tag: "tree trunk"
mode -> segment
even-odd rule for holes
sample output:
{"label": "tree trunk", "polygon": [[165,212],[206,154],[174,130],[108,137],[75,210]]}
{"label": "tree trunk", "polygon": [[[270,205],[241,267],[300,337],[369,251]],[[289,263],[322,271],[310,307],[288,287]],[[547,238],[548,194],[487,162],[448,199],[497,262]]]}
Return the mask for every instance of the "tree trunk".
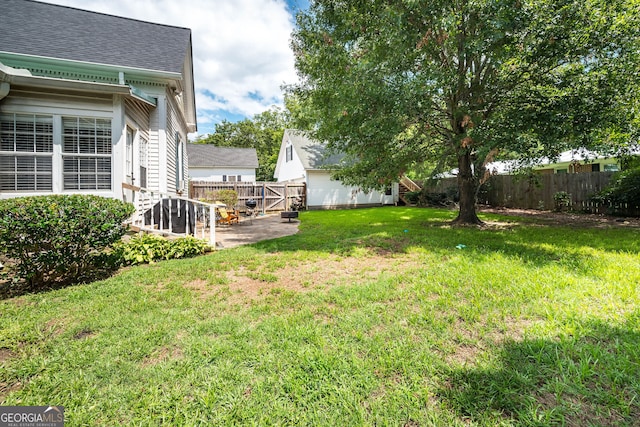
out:
{"label": "tree trunk", "polygon": [[469,150],[465,150],[458,157],[458,178],[459,200],[459,212],[457,217],[452,224],[465,225],[479,225],[484,223],[477,217],[476,210],[476,196],[477,182],[474,177]]}

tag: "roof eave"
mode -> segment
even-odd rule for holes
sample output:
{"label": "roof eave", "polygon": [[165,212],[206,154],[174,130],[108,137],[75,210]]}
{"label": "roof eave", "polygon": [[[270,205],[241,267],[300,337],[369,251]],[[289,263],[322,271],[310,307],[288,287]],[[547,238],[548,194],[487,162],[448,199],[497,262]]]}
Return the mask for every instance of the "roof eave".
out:
{"label": "roof eave", "polygon": [[74,80],[60,79],[36,76],[31,76],[11,75],[8,80],[10,84],[26,86],[45,89],[62,89],[86,92],[131,95],[131,88],[127,85],[117,85],[104,83],[88,82]]}
{"label": "roof eave", "polygon": [[321,168],[313,167],[307,168],[304,170],[311,171],[323,172],[339,170],[340,169],[338,166],[334,166],[332,167]]}
{"label": "roof eave", "polygon": [[195,88],[193,67],[192,42],[191,32],[189,32],[189,41],[188,52],[185,59],[183,67],[184,82],[186,87],[185,108],[185,115],[187,124],[188,132],[192,133],[197,131],[197,116],[196,111]]}
{"label": "roof eave", "polygon": [[137,75],[152,78],[173,80],[182,81],[182,73],[163,70],[158,70],[139,68],[114,64],[107,64],[65,59],[35,55],[21,54],[5,51],[0,51],[0,57],[8,57],[15,60],[21,60],[35,64],[46,65],[57,65],[61,67],[67,67],[74,70],[79,68],[83,68],[89,71],[105,72],[123,72],[132,75]]}
{"label": "roof eave", "polygon": [[139,101],[141,101],[153,107],[157,107],[157,100],[138,89],[129,85],[119,85],[95,82],[90,82],[66,79],[27,75],[18,70],[15,74],[6,68],[0,68],[0,80],[10,85],[25,86],[32,88],[62,90],[79,92],[129,96]]}

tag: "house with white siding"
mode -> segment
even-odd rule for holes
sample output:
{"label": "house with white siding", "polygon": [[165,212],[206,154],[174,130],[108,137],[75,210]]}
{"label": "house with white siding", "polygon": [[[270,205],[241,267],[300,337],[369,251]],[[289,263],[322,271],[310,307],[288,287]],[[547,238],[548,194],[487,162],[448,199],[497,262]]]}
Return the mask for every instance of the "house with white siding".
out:
{"label": "house with white siding", "polygon": [[191,143],[187,145],[189,173],[190,180],[195,181],[222,182],[250,182],[252,183],[256,181],[256,170],[259,166],[256,148],[219,147],[209,144],[195,144]]}
{"label": "house with white siding", "polygon": [[395,183],[384,192],[374,191],[365,192],[360,187],[347,185],[331,177],[338,169],[342,155],[329,153],[325,144],[312,139],[303,131],[287,129],[284,133],[274,175],[278,182],[306,183],[306,209],[329,209],[392,205],[398,203],[399,184]]}
{"label": "house with white siding", "polygon": [[186,189],[188,174],[186,147],[187,134],[197,131],[190,29],[142,21],[29,0],[2,0],[0,30],[0,198],[58,193],[88,193],[117,198],[123,198],[123,183],[169,194],[178,194]]}

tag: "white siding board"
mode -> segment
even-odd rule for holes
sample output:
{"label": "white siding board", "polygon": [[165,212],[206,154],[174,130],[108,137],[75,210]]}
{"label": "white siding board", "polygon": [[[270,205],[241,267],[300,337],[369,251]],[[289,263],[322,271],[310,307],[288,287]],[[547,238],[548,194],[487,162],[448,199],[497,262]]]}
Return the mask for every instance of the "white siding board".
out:
{"label": "white siding board", "polygon": [[[289,161],[282,160],[279,170],[278,178],[277,178],[279,182],[296,182],[303,181],[305,177],[305,170],[301,161],[293,149],[293,159]],[[284,159],[286,158],[284,154],[281,154],[279,158]]]}
{"label": "white siding board", "polygon": [[188,138],[186,124],[180,109],[175,101],[175,97],[169,94],[166,99],[167,113],[167,182],[168,192],[172,193],[176,193],[176,176],[177,172],[176,157],[176,131],[180,136],[180,140],[183,145],[182,168],[183,174],[179,179],[184,182],[184,191],[188,190],[187,182],[188,180],[188,159],[186,151],[186,143]]}
{"label": "white siding board", "polygon": [[170,103],[167,98],[166,103],[167,114],[166,133],[166,152],[167,166],[166,170],[167,188],[167,192],[171,193],[175,193],[176,187],[176,182],[175,178],[176,174],[176,157],[175,159],[176,146],[175,131],[178,129],[174,120],[175,113]]}
{"label": "white siding board", "polygon": [[379,191],[373,191],[366,193],[357,187],[353,186],[345,186],[340,181],[331,179],[329,171],[307,171],[307,206],[311,209],[326,209],[348,207],[381,206],[382,205],[393,204],[395,200],[394,195],[387,196]]}
{"label": "white siding board", "polygon": [[77,96],[73,98],[62,98],[55,94],[40,92],[24,92],[12,90],[6,98],[2,100],[2,111],[48,114],[71,115],[81,115],[93,117],[111,117],[113,113],[113,96],[99,98],[81,97]]}
{"label": "white siding board", "polygon": [[278,157],[278,161],[274,175],[278,182],[304,182],[306,176],[304,166],[295,149],[292,147],[292,160],[286,161],[286,147],[290,145],[291,142],[283,140]]}
{"label": "white siding board", "polygon": [[148,188],[159,191],[160,187],[159,172],[160,168],[159,164],[159,151],[158,110],[153,108],[150,112],[149,121],[149,144],[148,159],[149,169],[147,179]]}
{"label": "white siding board", "polygon": [[125,110],[126,118],[135,125],[136,129],[140,134],[140,137],[145,138],[148,142],[149,138],[149,133],[150,125],[149,112],[150,108],[144,104],[137,103],[129,99],[125,100]]}
{"label": "white siding board", "polygon": [[[130,99],[126,99],[124,103],[125,105],[125,116],[126,126],[131,127],[136,133],[136,140],[134,144],[134,155],[135,159],[134,166],[134,185],[141,185],[139,174],[140,160],[139,158],[140,140],[145,139],[148,143],[147,155],[151,146],[150,139],[150,106],[143,103],[134,101]],[[154,190],[159,189],[150,185],[150,168],[151,162],[148,162],[147,173],[147,179],[146,188]],[[126,140],[126,131],[124,139]]]}

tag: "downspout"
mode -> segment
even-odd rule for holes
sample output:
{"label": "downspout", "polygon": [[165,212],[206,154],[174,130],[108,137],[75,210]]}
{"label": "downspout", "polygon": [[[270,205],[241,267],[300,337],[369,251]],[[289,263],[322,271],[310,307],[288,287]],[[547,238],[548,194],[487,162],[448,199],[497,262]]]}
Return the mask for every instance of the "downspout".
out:
{"label": "downspout", "polygon": [[10,84],[7,82],[0,82],[0,100],[1,100],[7,96],[10,90]]}

